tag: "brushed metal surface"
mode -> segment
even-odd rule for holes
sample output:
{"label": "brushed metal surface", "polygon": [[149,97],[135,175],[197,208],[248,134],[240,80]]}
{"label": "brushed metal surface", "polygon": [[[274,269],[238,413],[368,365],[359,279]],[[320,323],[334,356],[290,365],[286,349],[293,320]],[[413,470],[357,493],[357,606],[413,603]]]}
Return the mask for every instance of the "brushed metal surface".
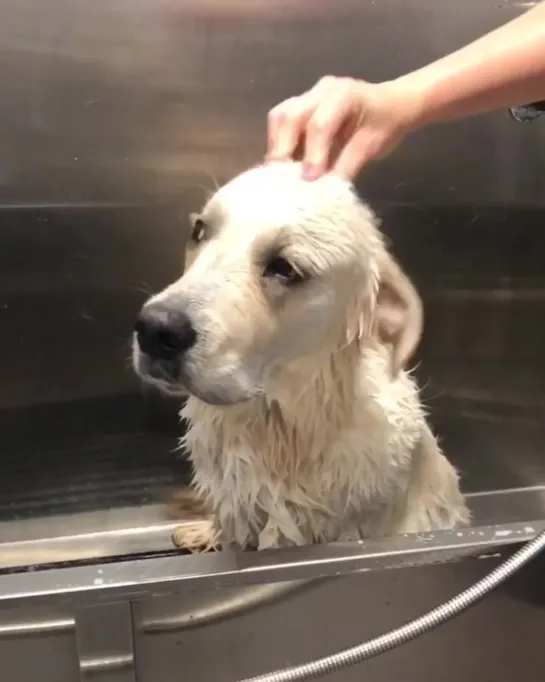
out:
{"label": "brushed metal surface", "polygon": [[[497,564],[498,557],[480,561],[466,561],[454,564],[355,575],[329,579],[280,603],[271,603],[228,621],[219,621],[198,629],[166,632],[158,636],[146,631],[147,621],[198,608],[205,595],[183,595],[140,601],[134,607],[135,641],[138,681],[175,682],[182,679],[206,682],[231,682],[301,663],[350,647],[397,627],[445,601],[483,576]],[[440,680],[447,682],[510,682],[515,679],[537,682],[543,679],[542,657],[539,652],[545,618],[542,575],[545,565],[542,557],[507,585],[446,626],[384,655],[325,678],[334,682],[374,682]],[[233,589],[216,590],[215,599],[230,599]]]}
{"label": "brushed metal surface", "polygon": [[[303,547],[290,582],[285,582],[285,554],[262,572],[233,565],[229,554],[192,560],[156,559],[90,567],[57,569],[0,577],[0,621],[4,635],[0,640],[0,652],[4,674],[15,682],[71,682],[76,679],[127,680],[174,682],[180,679],[226,682],[316,657],[355,643],[415,617],[468,586],[497,564],[509,549],[503,543],[496,547],[489,528],[457,534],[451,540],[450,561],[468,555],[482,559],[435,565],[445,559],[446,538],[399,538],[396,546],[368,547],[348,572],[356,570],[356,575],[346,576],[346,552],[324,548],[330,555],[323,579],[316,579],[316,565]],[[400,677],[414,682],[432,674],[448,682],[466,679],[510,681],[516,672],[529,682],[542,679],[539,639],[545,619],[542,583],[544,555],[483,602],[445,627],[392,653],[337,675],[341,680],[366,679],[367,674],[380,681]],[[502,528],[496,533],[516,544],[544,526]],[[296,573],[315,577],[297,582]],[[383,569],[406,566],[401,572]]]}
{"label": "brushed metal surface", "polygon": [[[348,74],[374,80],[392,77],[445,53],[521,12],[526,3],[461,0],[457,3],[390,0],[307,0],[242,2],[238,0],[117,0],[103,4],[80,0],[7,0],[0,4],[0,322],[0,467],[0,547],[6,568],[170,550],[172,520],[162,511],[172,489],[188,482],[188,469],[175,452],[179,428],[174,403],[144,391],[129,369],[129,339],[135,313],[146,296],[177,276],[188,228],[185,215],[200,205],[208,189],[262,157],[266,113],[274,103],[309,86],[323,73]],[[427,321],[418,370],[432,418],[450,457],[457,463],[480,518],[506,524],[544,518],[545,454],[545,232],[544,228],[545,125],[520,126],[506,111],[456,124],[435,127],[416,135],[388,159],[364,171],[358,188],[383,217],[394,251],[424,293]]]}
{"label": "brushed metal surface", "polygon": [[90,607],[78,610],[76,617],[76,636],[81,682],[92,680],[99,682],[136,682],[132,629],[132,614],[130,602],[124,603],[115,603],[105,607]]}
{"label": "brushed metal surface", "polygon": [[204,610],[211,604],[205,593],[222,588],[242,588],[242,594],[255,585],[327,578],[358,572],[366,573],[454,562],[473,557],[504,556],[545,530],[545,520],[537,519],[531,522],[478,526],[459,530],[405,535],[392,538],[354,543],[336,543],[257,552],[241,552],[229,550],[195,556],[188,556],[172,553],[161,556],[138,558],[133,557],[74,565],[41,567],[30,570],[21,568],[0,575],[0,610],[62,603],[85,606],[130,600],[137,601],[151,597],[193,594]]}
{"label": "brushed metal surface", "polygon": [[[324,0],[261,1],[249,3],[214,0],[116,0],[106,3],[90,3],[85,0],[4,0],[0,8],[0,76],[2,125],[0,129],[0,201],[7,204],[50,203],[130,202],[178,197],[181,187],[190,188],[195,199],[199,196],[198,183],[211,186],[211,175],[223,179],[259,158],[264,150],[265,112],[279,100],[303,90],[325,73],[339,73],[375,80],[393,77],[454,49],[521,12],[528,3],[462,0],[456,3],[421,0],[339,0],[333,4]],[[543,203],[541,186],[544,137],[534,126],[516,126],[506,111],[481,119],[429,130],[418,135],[390,159],[365,173],[363,181],[367,194],[383,201],[416,201],[426,203]]]}
{"label": "brushed metal surface", "polygon": [[73,606],[57,603],[51,603],[44,607],[28,608],[19,603],[19,608],[0,611],[0,660],[3,679],[15,682],[74,682],[80,682],[77,650],[75,644],[75,615]]}

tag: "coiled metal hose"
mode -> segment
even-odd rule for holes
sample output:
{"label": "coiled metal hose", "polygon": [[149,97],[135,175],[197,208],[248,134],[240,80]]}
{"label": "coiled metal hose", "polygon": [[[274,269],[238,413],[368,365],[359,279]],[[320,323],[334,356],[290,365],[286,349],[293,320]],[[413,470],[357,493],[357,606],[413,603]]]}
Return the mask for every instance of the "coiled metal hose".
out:
{"label": "coiled metal hose", "polygon": [[396,629],[356,646],[311,662],[246,679],[239,682],[302,682],[318,678],[342,670],[397,647],[416,638],[461,613],[480,600],[526,564],[545,548],[545,532],[542,532],[489,574],[463,592],[424,615]]}

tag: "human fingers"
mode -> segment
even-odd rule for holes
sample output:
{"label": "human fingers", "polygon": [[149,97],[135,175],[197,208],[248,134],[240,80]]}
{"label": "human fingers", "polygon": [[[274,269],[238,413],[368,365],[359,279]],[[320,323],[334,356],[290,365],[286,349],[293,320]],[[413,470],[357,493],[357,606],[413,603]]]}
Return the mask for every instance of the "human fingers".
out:
{"label": "human fingers", "polygon": [[323,94],[335,79],[331,77],[323,77],[311,89],[299,96],[290,98],[282,102],[271,110],[268,115],[267,130],[268,151],[266,156],[270,160],[285,160],[291,158],[299,145],[306,132],[306,127]]}
{"label": "human fingers", "polygon": [[278,105],[269,112],[267,127],[267,139],[268,143],[267,160],[285,160],[291,157],[303,132],[307,119],[311,114],[311,103],[302,96],[288,99]]}
{"label": "human fingers", "polygon": [[326,171],[330,163],[333,149],[341,139],[346,137],[346,131],[355,129],[355,122],[362,116],[362,103],[354,91],[354,82],[348,79],[341,79],[334,85],[320,101],[307,124],[304,163],[304,177],[310,180],[315,179]]}

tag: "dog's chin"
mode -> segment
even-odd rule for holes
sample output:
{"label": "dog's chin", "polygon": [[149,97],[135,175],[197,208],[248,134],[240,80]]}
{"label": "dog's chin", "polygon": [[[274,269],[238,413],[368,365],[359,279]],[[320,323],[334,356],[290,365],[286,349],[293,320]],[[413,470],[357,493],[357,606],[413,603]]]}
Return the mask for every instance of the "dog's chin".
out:
{"label": "dog's chin", "polygon": [[202,402],[211,406],[224,407],[234,406],[249,402],[255,395],[243,394],[245,395],[221,392],[201,391],[192,390],[188,393]]}
{"label": "dog's chin", "polygon": [[169,396],[180,398],[186,398],[191,396],[211,406],[233,406],[248,402],[263,392],[259,389],[254,390],[237,381],[235,377],[218,377],[218,381],[199,381],[189,372],[179,367],[158,369],[139,353],[135,353],[133,363],[136,374],[147,384],[154,387],[162,393]]}
{"label": "dog's chin", "polygon": [[191,392],[183,385],[177,382],[160,379],[151,376],[145,373],[138,372],[138,375],[146,385],[153,387],[163,394],[174,397],[183,398],[187,398]]}
{"label": "dog's chin", "polygon": [[171,397],[184,398],[191,396],[211,406],[225,407],[238,405],[249,401],[257,395],[246,391],[242,391],[237,388],[221,386],[205,389],[196,385],[191,380],[178,381],[162,379],[157,378],[145,373],[139,373],[144,382],[155,387],[162,393]]}
{"label": "dog's chin", "polygon": [[185,389],[187,393],[208,405],[222,407],[235,406],[252,400],[258,393],[240,385],[235,381],[229,381],[207,382],[200,382],[195,380],[189,376],[184,376],[183,383]]}

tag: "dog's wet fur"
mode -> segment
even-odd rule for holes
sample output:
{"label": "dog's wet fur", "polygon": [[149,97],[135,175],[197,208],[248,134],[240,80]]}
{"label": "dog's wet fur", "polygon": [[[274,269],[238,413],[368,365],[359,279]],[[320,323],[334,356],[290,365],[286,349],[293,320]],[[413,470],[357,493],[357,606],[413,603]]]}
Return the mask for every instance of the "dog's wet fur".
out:
{"label": "dog's wet fur", "polygon": [[[218,190],[199,213],[191,216],[192,229],[183,276],[145,303],[135,329],[133,351],[134,369],[146,381],[175,396],[190,395],[181,413],[189,426],[183,442],[194,467],[194,490],[213,519],[208,530],[221,545],[261,549],[320,542],[344,541],[450,528],[470,520],[455,470],[442,453],[428,425],[416,383],[407,368],[421,336],[423,320],[420,296],[386,247],[376,218],[348,183],[331,174],[312,182],[303,181],[299,163],[271,163],[248,170]],[[184,545],[183,532],[176,541]]]}

